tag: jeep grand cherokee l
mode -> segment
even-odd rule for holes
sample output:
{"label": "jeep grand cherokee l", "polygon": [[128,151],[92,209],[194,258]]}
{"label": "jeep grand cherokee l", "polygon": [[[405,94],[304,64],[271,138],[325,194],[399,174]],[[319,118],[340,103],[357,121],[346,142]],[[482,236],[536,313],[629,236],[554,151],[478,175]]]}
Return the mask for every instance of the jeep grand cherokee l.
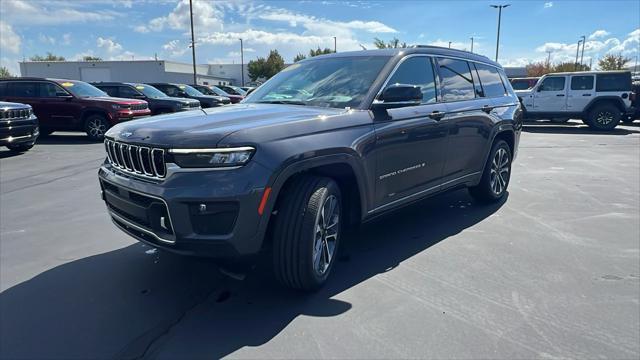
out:
{"label": "jeep grand cherokee l", "polygon": [[154,87],[171,97],[189,98],[197,100],[200,102],[202,108],[207,108],[225,105],[230,103],[229,99],[225,97],[207,95],[203,94],[189,85],[184,84],[162,83],[149,83]]}
{"label": "jeep grand cherokee l", "polygon": [[331,272],[345,225],[360,222],[443,191],[467,186],[475,199],[495,202],[505,197],[522,125],[520,105],[500,65],[482,56],[457,50],[434,47],[409,48],[337,53],[304,60],[285,68],[239,104],[196,112],[174,114],[121,124],[109,130],[105,142],[107,158],[98,172],[102,195],[113,223],[123,231],[146,244],[181,254],[227,258],[266,253],[271,255],[276,276],[286,286],[308,290],[322,286]]}
{"label": "jeep grand cherokee l", "polygon": [[147,102],[152,115],[200,109],[200,102],[196,100],[184,98],[170,97],[159,90],[150,85],[138,83],[99,82],[101,83],[93,83],[94,86],[105,92],[110,96],[115,97],[138,99],[144,100]]}
{"label": "jeep grand cherokee l", "polygon": [[229,98],[231,103],[234,104],[238,103],[244,99],[244,96],[236,95],[232,95],[225,92],[219,88],[215,86],[201,85],[190,85],[197,90],[206,95],[222,96],[223,97]]}
{"label": "jeep grand cherokee l", "polygon": [[32,110],[31,106],[17,103],[0,102],[0,146],[5,146],[12,151],[19,152],[25,152],[32,148],[39,134],[38,121]]}
{"label": "jeep grand cherokee l", "polygon": [[35,78],[0,79],[0,100],[30,104],[40,123],[41,133],[46,135],[56,131],[85,131],[91,140],[102,140],[106,130],[117,123],[141,117],[151,115],[147,104],[144,100],[116,98],[109,97],[106,93],[85,82],[74,80],[70,80]]}

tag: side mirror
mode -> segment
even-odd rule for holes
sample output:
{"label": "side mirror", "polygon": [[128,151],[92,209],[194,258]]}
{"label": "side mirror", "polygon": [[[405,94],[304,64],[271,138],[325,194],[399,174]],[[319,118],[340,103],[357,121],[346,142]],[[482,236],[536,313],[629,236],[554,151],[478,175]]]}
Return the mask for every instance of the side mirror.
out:
{"label": "side mirror", "polygon": [[178,96],[181,97],[186,98],[188,97],[186,92],[182,91],[178,93]]}
{"label": "side mirror", "polygon": [[422,101],[423,95],[419,86],[402,84],[394,84],[386,87],[378,99],[374,101],[373,105],[377,108],[385,108],[383,109],[398,107],[419,105]]}
{"label": "side mirror", "polygon": [[69,101],[73,99],[73,96],[72,96],[68,94],[56,94],[56,97],[60,99],[65,99],[63,100]]}
{"label": "side mirror", "polygon": [[543,87],[541,84],[536,90],[536,92],[541,92],[543,88]]}
{"label": "side mirror", "polygon": [[133,96],[136,99],[141,99],[143,100],[147,98],[145,95],[141,94],[137,94]]}

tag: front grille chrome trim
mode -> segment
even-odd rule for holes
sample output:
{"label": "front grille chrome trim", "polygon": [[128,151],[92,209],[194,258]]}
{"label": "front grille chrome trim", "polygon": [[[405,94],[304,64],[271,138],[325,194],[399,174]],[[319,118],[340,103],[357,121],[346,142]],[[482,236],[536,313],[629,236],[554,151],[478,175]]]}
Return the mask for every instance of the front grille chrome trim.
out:
{"label": "front grille chrome trim", "polygon": [[124,143],[108,139],[105,139],[105,149],[107,154],[107,158],[110,164],[119,170],[134,175],[154,179],[164,179],[167,174],[167,167],[165,157],[165,150],[160,148],[154,148]]}

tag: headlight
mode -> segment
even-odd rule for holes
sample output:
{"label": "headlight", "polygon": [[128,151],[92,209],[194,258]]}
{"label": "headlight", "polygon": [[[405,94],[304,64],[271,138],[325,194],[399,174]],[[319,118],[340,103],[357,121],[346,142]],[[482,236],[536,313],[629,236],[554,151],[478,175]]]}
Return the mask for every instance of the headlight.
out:
{"label": "headlight", "polygon": [[254,147],[239,147],[235,148],[196,149],[170,149],[169,152],[172,156],[175,163],[179,166],[185,168],[200,168],[229,167],[242,166],[248,162],[255,151]]}

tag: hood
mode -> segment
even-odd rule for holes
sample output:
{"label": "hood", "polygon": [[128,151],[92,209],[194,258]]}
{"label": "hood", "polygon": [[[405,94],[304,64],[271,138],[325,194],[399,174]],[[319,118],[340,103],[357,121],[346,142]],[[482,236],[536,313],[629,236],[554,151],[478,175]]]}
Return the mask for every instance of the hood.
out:
{"label": "hood", "polygon": [[128,104],[132,105],[133,104],[143,104],[147,103],[147,102],[143,100],[124,98],[110,97],[105,97],[107,96],[103,97],[95,97],[81,98],[84,100],[91,101],[95,101],[109,103]]}
{"label": "hood", "polygon": [[192,97],[199,100],[201,100],[219,102],[224,101],[229,99],[226,97],[214,95],[204,95],[202,96]]}
{"label": "hood", "polygon": [[170,147],[187,145],[191,147],[215,147],[219,141],[228,135],[238,131],[308,121],[322,121],[321,117],[341,114],[347,111],[343,109],[308,107],[291,105],[271,104],[253,104],[249,103],[203,110],[191,111],[162,115],[121,123],[113,127],[107,132],[106,136],[113,139],[126,142],[145,144],[150,144],[163,147]]}
{"label": "hood", "polygon": [[0,101],[0,109],[18,109],[31,108],[31,106],[26,104],[9,102]]}
{"label": "hood", "polygon": [[162,98],[149,98],[149,101],[160,102],[182,103],[192,104],[194,103],[198,103],[199,105],[199,101],[195,99],[188,98],[174,97],[164,97]]}

